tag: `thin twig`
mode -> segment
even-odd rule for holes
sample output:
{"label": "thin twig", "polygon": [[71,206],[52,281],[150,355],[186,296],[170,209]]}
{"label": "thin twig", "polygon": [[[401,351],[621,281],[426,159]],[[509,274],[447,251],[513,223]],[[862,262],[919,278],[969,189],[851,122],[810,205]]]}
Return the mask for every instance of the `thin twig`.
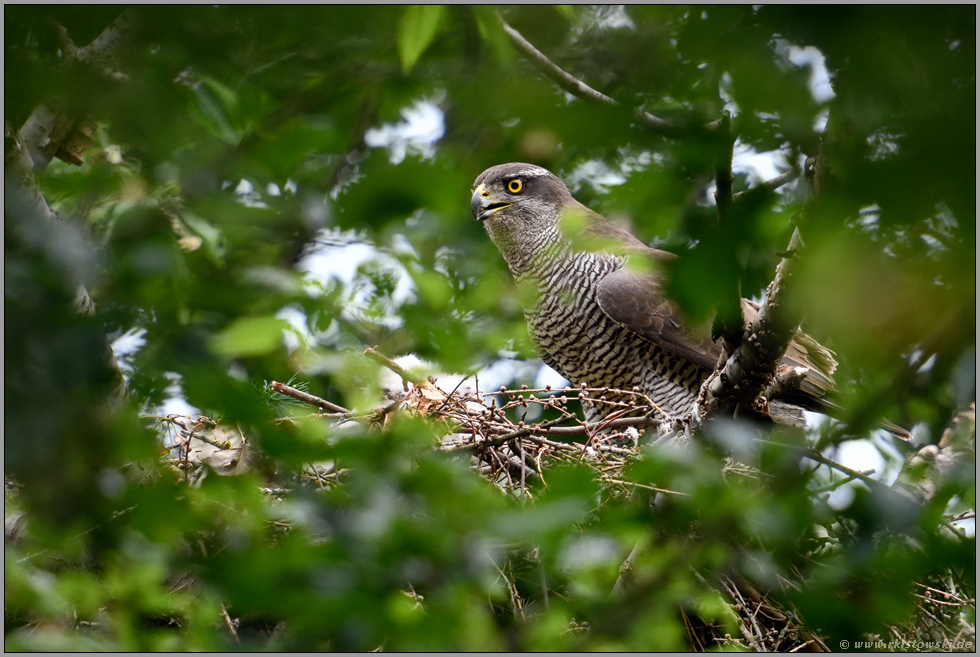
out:
{"label": "thin twig", "polygon": [[765,181],[756,187],[740,192],[734,194],[733,198],[737,202],[747,197],[752,195],[754,191],[760,188],[773,191],[799,178],[801,172],[798,166],[794,166],[792,169],[771,179]]}
{"label": "thin twig", "polygon": [[[517,438],[531,438],[538,435],[554,435],[569,436],[588,435],[602,428],[640,427],[659,426],[660,420],[645,416],[633,418],[621,418],[605,424],[601,422],[568,427],[548,426],[548,423],[564,421],[564,417],[537,425],[520,427],[507,433],[490,438],[478,443],[464,443],[448,447],[444,450],[449,452],[488,446],[496,446]],[[630,449],[623,452],[633,453]],[[558,443],[548,443],[553,445]]]}
{"label": "thin twig", "polygon": [[237,634],[237,632],[231,619],[223,602],[221,604],[221,613],[226,625],[230,633],[234,639],[236,644],[240,644],[240,640]]}
{"label": "thin twig", "polygon": [[[498,15],[502,28],[515,46],[528,57],[532,64],[566,91],[579,98],[615,107],[621,105],[618,101],[594,89],[555,64],[532,44]],[[635,108],[634,115],[644,126],[664,136],[678,136],[682,131],[680,127],[671,122],[648,113],[640,108]],[[711,129],[715,124],[709,124],[706,128]]]}
{"label": "thin twig", "polygon": [[330,412],[350,416],[351,411],[343,407],[298,389],[276,381],[271,381],[270,388],[274,391]]}
{"label": "thin twig", "polygon": [[879,487],[891,490],[891,488],[874,479],[862,472],[850,468],[834,461],[811,449],[808,449],[803,451],[805,457],[846,474],[852,479],[857,479],[867,484],[871,487]]}
{"label": "thin twig", "polygon": [[626,486],[633,486],[660,493],[672,495],[686,496],[690,495],[687,493],[660,488],[636,482],[624,481],[612,478],[604,478],[603,481],[612,484]]}
{"label": "thin twig", "polygon": [[362,354],[384,366],[400,376],[402,380],[416,385],[420,384],[424,379],[414,375],[391,359],[372,348],[368,347]]}
{"label": "thin twig", "polygon": [[[836,490],[842,486],[855,480],[857,478],[852,475],[848,475],[848,476],[840,480],[819,488],[813,489],[810,492],[815,495]],[[873,468],[869,470],[859,471],[861,475],[870,475],[876,472]]]}
{"label": "thin twig", "polygon": [[[74,541],[92,532],[113,520],[122,516],[138,507],[138,505],[134,505],[127,508],[115,511],[104,521],[74,535],[68,541]],[[45,554],[49,552],[52,548],[46,548],[25,556],[17,560],[17,563],[27,562],[37,557]]]}

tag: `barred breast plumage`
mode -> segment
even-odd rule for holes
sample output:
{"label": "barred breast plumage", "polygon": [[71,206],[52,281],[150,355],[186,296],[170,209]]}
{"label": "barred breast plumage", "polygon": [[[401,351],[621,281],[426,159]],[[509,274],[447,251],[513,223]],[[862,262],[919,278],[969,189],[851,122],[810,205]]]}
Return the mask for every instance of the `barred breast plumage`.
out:
{"label": "barred breast plumage", "polygon": [[[641,338],[627,328],[613,321],[599,306],[596,290],[601,279],[624,266],[622,259],[607,255],[580,253],[554,259],[545,270],[530,277],[539,290],[538,305],[525,312],[531,337],[542,360],[575,384],[629,391],[635,388],[645,393],[668,415],[678,416],[688,412],[706,373],[694,363],[676,358],[664,349]],[[608,404],[588,409],[591,420],[600,417],[615,409]],[[609,400],[623,399],[621,395],[606,393]]]}
{"label": "barred breast plumage", "polygon": [[[535,302],[525,310],[530,335],[542,360],[577,385],[641,391],[664,413],[675,418],[690,411],[700,386],[718,360],[722,349],[711,341],[709,328],[687,326],[678,310],[662,292],[660,268],[675,255],[647,247],[635,237],[578,203],[559,179],[543,168],[516,162],[487,169],[476,179],[471,205],[475,218],[481,221],[505,259],[516,281],[534,287]],[[790,365],[803,365],[809,369],[800,392],[803,400],[816,400],[833,388],[832,372],[836,365],[830,352],[800,333],[783,360]],[[616,409],[607,403],[585,410],[591,421],[605,416]],[[743,299],[743,310],[751,319],[756,307]],[[608,394],[608,399],[621,401],[625,398]]]}

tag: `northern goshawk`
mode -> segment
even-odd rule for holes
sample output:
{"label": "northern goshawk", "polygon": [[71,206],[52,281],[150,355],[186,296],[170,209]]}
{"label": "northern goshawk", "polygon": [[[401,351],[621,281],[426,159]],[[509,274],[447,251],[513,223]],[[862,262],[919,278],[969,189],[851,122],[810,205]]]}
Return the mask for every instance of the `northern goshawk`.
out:
{"label": "northern goshawk", "polygon": [[[530,335],[542,360],[574,384],[630,391],[637,389],[648,396],[664,414],[677,419],[690,412],[702,383],[717,365],[723,348],[711,340],[710,326],[691,327],[664,293],[663,264],[678,256],[648,247],[628,232],[576,201],[561,180],[545,169],[531,164],[511,163],[488,168],[475,181],[470,205],[475,218],[483,223],[518,283],[531,285],[534,302],[524,309]],[[792,399],[771,401],[770,411],[794,424],[802,424],[800,407],[821,408],[820,398],[834,389],[833,372],[837,365],[830,351],[798,331],[783,359],[782,366],[807,368],[801,386],[790,394]],[[588,421],[600,420],[615,409],[612,405],[599,403],[585,410]],[[747,322],[755,316],[759,306],[743,298],[742,308]],[[607,400],[624,402],[628,397],[609,393]]]}

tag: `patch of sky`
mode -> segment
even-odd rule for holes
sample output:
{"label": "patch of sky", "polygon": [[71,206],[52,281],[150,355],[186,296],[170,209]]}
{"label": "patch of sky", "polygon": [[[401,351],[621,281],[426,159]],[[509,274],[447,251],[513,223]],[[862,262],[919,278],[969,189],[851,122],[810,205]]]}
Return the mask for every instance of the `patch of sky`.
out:
{"label": "patch of sky", "polygon": [[855,223],[862,231],[873,236],[876,235],[880,227],[880,214],[881,210],[879,206],[875,205],[869,205],[858,210],[858,217]]}
{"label": "patch of sky", "polygon": [[239,202],[247,207],[267,208],[269,207],[262,199],[262,194],[256,190],[253,184],[248,179],[241,179],[235,189],[234,192],[237,197]]}
{"label": "patch of sky", "polygon": [[604,160],[598,159],[589,160],[580,164],[569,173],[558,172],[573,195],[581,191],[584,185],[589,185],[597,194],[605,194],[609,192],[609,188],[624,184],[634,172],[643,171],[652,166],[661,166],[664,162],[664,154],[651,152],[643,149],[637,149],[629,145],[617,149],[618,159],[613,165]]}
{"label": "patch of sky", "polygon": [[[865,473],[871,478],[890,486],[897,480],[905,461],[903,454],[895,446],[895,439],[885,430],[879,429],[872,432],[868,438],[843,442],[839,445],[830,447],[823,451],[824,456],[850,469]],[[852,480],[831,491],[827,504],[836,510],[846,509],[854,499],[854,490],[858,487],[866,487],[862,481]],[[838,422],[824,414],[804,411],[808,439],[812,444],[820,437],[822,428],[829,423]],[[806,467],[816,467],[826,481],[832,482],[844,480],[848,475],[805,458]]]}
{"label": "patch of sky", "polygon": [[574,43],[584,35],[593,32],[601,32],[618,29],[635,29],[636,25],[629,16],[624,5],[592,5],[583,8],[580,19],[571,32],[571,42]]}
{"label": "patch of sky", "polygon": [[434,100],[420,100],[410,107],[401,110],[402,121],[396,124],[386,123],[380,127],[369,129],[364,135],[365,144],[372,148],[383,148],[388,151],[389,161],[393,164],[400,164],[408,154],[416,155],[424,159],[431,158],[435,153],[435,143],[445,134],[445,115],[437,105],[446,93],[441,91]]}
{"label": "patch of sky", "polygon": [[733,97],[733,79],[729,72],[726,71],[721,74],[719,81],[719,97],[724,101],[723,110],[729,112],[732,117],[738,116],[739,108]]}
{"label": "patch of sky", "polygon": [[[148,414],[163,417],[174,415],[179,416],[197,416],[201,414],[200,410],[187,402],[184,392],[181,375],[174,372],[167,372],[163,374],[169,382],[164,391],[166,398],[162,404],[155,408]],[[173,442],[165,442],[169,447]]]}
{"label": "patch of sky", "polygon": [[139,327],[133,327],[112,340],[110,344],[113,354],[124,377],[127,382],[134,371],[133,361],[138,353],[147,343],[146,336],[147,330]]}
{"label": "patch of sky", "polygon": [[[753,187],[778,176],[792,168],[791,161],[792,152],[787,146],[783,146],[776,150],[761,152],[756,151],[751,145],[745,144],[737,139],[733,148],[732,172],[736,175],[745,174],[749,187]],[[713,182],[706,190],[705,196],[701,198],[702,204],[711,206],[715,205],[715,197],[716,186]],[[794,188],[792,183],[779,187],[776,193],[784,193]]]}
{"label": "patch of sky", "polygon": [[745,174],[751,187],[771,179],[792,168],[790,161],[792,153],[788,147],[784,146],[772,151],[758,152],[751,146],[736,140],[733,150],[732,170],[734,174]]}
{"label": "patch of sky", "polygon": [[535,375],[534,384],[534,388],[544,388],[551,386],[553,390],[559,391],[571,385],[571,382],[553,369],[549,365],[542,364]]}
{"label": "patch of sky", "polygon": [[280,319],[284,320],[290,325],[291,330],[283,330],[283,338],[287,351],[292,353],[307,345],[315,344],[318,340],[310,331],[307,315],[301,307],[297,305],[291,304],[278,310],[275,316]]}
{"label": "patch of sky", "polygon": [[901,135],[894,133],[882,128],[877,130],[867,137],[867,142],[872,150],[870,157],[871,161],[880,161],[888,158],[898,153],[900,149],[899,142]]}
{"label": "patch of sky", "polygon": [[809,67],[810,73],[807,84],[809,92],[816,103],[823,105],[835,97],[825,57],[819,49],[813,46],[801,47],[777,36],[771,43],[772,47],[777,56],[776,64],[785,67],[786,63],[799,67]]}
{"label": "patch of sky", "polygon": [[286,194],[295,194],[298,188],[294,180],[288,179],[282,188],[277,184],[273,182],[268,182],[266,190],[267,195],[277,197]]}
{"label": "patch of sky", "polygon": [[621,185],[626,182],[627,178],[622,172],[614,169],[604,161],[599,159],[593,159],[580,164],[568,175],[564,176],[564,180],[570,191],[574,194],[581,190],[584,184],[590,185],[597,193],[602,194],[608,193],[608,187]]}
{"label": "patch of sky", "polygon": [[[312,247],[295,266],[312,284],[307,290],[313,295],[335,280],[342,285],[345,318],[353,320],[368,320],[390,328],[396,328],[402,324],[395,312],[405,303],[414,297],[414,284],[403,263],[386,249],[381,249],[354,231],[342,231],[335,229],[322,229]],[[394,241],[393,253],[414,252],[406,239]]]}
{"label": "patch of sky", "polygon": [[824,107],[815,115],[813,123],[813,128],[816,133],[822,133],[825,131],[829,118],[829,107]]}
{"label": "patch of sky", "polygon": [[[829,449],[824,455],[838,463],[852,469],[866,473],[872,479],[882,481],[886,473],[884,469],[887,463],[872,440],[853,440]],[[854,488],[867,485],[858,481],[851,481],[831,491],[827,503],[834,509],[841,510],[849,507],[854,498]],[[834,476],[839,480],[845,477],[843,473],[835,472]]]}

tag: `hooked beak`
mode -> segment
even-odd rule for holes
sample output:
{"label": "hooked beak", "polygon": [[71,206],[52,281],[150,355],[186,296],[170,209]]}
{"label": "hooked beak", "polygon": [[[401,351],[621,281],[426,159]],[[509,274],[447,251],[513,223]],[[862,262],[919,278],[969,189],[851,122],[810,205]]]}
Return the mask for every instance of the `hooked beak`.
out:
{"label": "hooked beak", "polygon": [[484,221],[492,216],[496,211],[510,206],[512,203],[500,202],[493,202],[492,195],[483,183],[475,189],[471,198],[471,207],[474,217],[477,221]]}

